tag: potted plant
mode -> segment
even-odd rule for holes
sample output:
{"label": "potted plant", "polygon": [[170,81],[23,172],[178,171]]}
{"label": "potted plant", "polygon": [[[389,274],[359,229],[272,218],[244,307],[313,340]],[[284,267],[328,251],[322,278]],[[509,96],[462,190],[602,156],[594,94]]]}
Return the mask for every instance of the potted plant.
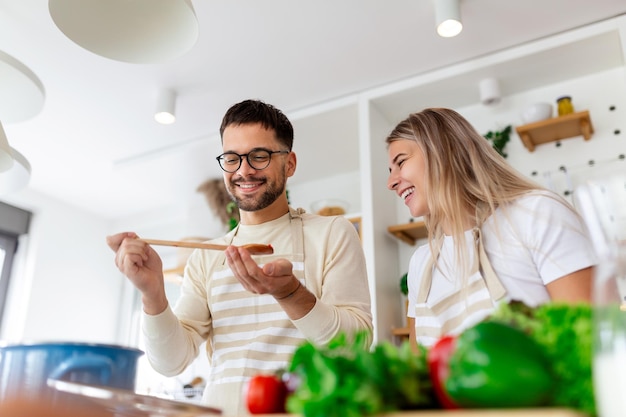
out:
{"label": "potted plant", "polygon": [[208,179],[197,187],[196,191],[204,194],[204,195],[209,206],[213,212],[219,219],[223,225],[227,226],[229,231],[234,229],[237,225],[239,223],[240,217],[239,209],[226,189],[224,182],[222,178]]}

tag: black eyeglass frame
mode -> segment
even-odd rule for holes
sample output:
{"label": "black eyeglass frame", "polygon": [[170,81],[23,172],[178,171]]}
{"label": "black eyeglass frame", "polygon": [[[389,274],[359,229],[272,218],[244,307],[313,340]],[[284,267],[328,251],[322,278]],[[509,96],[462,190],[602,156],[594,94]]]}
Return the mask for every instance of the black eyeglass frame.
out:
{"label": "black eyeglass frame", "polygon": [[[216,157],[216,161],[217,160],[220,167],[223,171],[229,173],[233,173],[240,169],[244,156],[247,161],[249,166],[256,170],[261,170],[265,169],[270,165],[273,154],[288,154],[292,151],[288,150],[284,150],[272,151],[268,149],[262,148],[255,148],[244,154],[239,154],[235,152],[226,152]],[[267,163],[262,167],[257,167],[256,162],[250,161],[250,155],[260,151],[267,152],[268,156]],[[232,170],[226,169],[223,164],[224,159],[226,155],[230,155],[235,156],[235,155],[239,158],[239,162],[236,167]]]}

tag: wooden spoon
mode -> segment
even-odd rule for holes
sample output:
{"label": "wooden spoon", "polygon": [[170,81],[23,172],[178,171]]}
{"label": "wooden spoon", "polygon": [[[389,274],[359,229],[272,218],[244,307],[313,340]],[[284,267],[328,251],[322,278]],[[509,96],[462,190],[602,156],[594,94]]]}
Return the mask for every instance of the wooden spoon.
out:
{"label": "wooden spoon", "polygon": [[[203,243],[188,241],[175,241],[151,239],[139,239],[139,240],[152,245],[192,248],[216,250],[225,250],[229,245],[224,245],[207,243]],[[252,255],[269,254],[273,254],[274,251],[272,245],[258,244],[246,244],[239,247],[247,249]]]}

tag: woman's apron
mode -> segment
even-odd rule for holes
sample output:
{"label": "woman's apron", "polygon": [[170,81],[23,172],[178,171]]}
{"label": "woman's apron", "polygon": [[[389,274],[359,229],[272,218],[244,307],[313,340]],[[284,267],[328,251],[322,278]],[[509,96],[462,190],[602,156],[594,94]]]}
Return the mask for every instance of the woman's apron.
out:
{"label": "woman's apron", "polygon": [[498,301],[506,296],[506,290],[495,273],[484,250],[480,228],[473,228],[474,262],[467,281],[462,288],[456,290],[433,304],[427,303],[428,298],[432,284],[433,271],[436,266],[432,255],[426,265],[418,292],[415,310],[415,331],[418,342],[424,337],[435,341],[443,335],[462,330],[490,313]]}
{"label": "woman's apron", "polygon": [[[305,338],[291,322],[278,303],[269,294],[259,295],[249,293],[245,296],[230,296],[228,292],[213,292],[213,288],[209,288],[209,296],[212,310],[230,301],[230,306],[223,314],[218,311],[212,314],[213,327],[212,335],[206,344],[207,354],[210,360],[211,369],[203,399],[208,404],[222,409],[224,414],[243,415],[248,413],[243,395],[247,378],[258,372],[259,361],[271,362],[276,367],[278,363],[287,364],[295,348]],[[290,260],[294,266],[293,273],[305,287],[303,222],[301,216],[303,210],[290,208],[289,216],[292,246],[292,253],[255,256],[257,263],[262,265],[280,258]],[[271,326],[275,329],[273,335],[252,339],[244,344],[234,336],[230,337],[234,328],[242,332],[239,318],[245,315],[259,315],[258,323],[251,324],[243,331],[252,333],[263,330],[263,317],[271,316]],[[211,279],[229,283],[225,287],[233,287],[241,293],[240,284],[228,267],[224,256],[222,267],[213,272]],[[232,245],[239,229],[238,225],[227,244]],[[256,346],[250,350],[248,346],[252,342]],[[238,364],[237,369],[233,369],[234,362]],[[265,343],[270,336],[269,345]],[[278,348],[271,343],[278,343]],[[237,305],[232,306],[234,300]]]}

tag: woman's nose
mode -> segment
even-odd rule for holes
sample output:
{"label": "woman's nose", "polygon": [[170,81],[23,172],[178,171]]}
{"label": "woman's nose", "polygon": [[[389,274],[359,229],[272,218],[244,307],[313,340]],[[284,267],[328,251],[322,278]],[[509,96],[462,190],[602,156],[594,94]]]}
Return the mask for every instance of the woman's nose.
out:
{"label": "woman's nose", "polygon": [[399,180],[397,180],[395,175],[394,174],[390,172],[387,183],[387,187],[389,190],[393,190],[396,189],[399,183]]}

